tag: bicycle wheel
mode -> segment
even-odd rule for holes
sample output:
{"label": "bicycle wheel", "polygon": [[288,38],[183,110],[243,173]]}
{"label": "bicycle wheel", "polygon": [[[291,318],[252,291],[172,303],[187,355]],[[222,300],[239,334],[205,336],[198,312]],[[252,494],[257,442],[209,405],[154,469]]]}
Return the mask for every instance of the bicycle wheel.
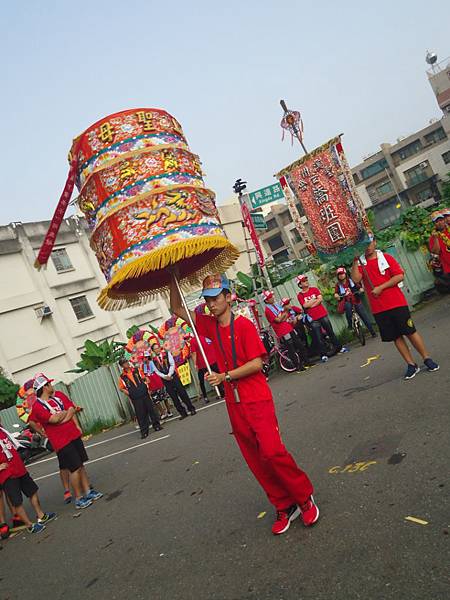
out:
{"label": "bicycle wheel", "polygon": [[285,371],[286,372],[292,372],[296,370],[296,367],[291,360],[286,352],[279,351],[279,355],[278,356],[281,369]]}
{"label": "bicycle wheel", "polygon": [[355,316],[353,323],[353,329],[356,336],[360,342],[363,347],[366,343],[365,334],[362,323],[358,316]]}

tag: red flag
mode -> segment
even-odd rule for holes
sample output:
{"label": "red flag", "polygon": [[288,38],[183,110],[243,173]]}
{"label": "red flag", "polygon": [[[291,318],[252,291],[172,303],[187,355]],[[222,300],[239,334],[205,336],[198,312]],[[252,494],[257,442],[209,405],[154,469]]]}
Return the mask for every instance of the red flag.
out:
{"label": "red flag", "polygon": [[259,265],[263,267],[265,264],[264,256],[262,250],[253,222],[251,218],[250,212],[246,203],[242,201],[241,206],[241,210],[243,217],[245,225],[250,234],[251,239],[255,248]]}
{"label": "red flag", "polygon": [[34,265],[38,270],[47,263],[56,240],[57,235],[72,195],[73,189],[75,184],[77,165],[76,152],[72,161],[71,160],[68,176],[64,188],[53,216],[48,230],[40,249]]}

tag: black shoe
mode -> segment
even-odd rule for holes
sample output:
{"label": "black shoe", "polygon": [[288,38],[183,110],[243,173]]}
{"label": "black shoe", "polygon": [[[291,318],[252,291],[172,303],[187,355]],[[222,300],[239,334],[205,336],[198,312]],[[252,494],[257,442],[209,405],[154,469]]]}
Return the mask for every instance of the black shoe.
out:
{"label": "black shoe", "polygon": [[372,333],[371,331],[371,336],[372,338],[376,338],[377,336],[377,334],[374,330]]}
{"label": "black shoe", "polygon": [[153,427],[154,431],[159,431],[163,430],[163,427],[162,426],[158,424],[159,425],[156,425]]}
{"label": "black shoe", "polygon": [[205,404],[208,404],[210,402],[208,398],[206,397],[204,398],[203,399]]}
{"label": "black shoe", "polygon": [[179,419],[182,420],[186,418],[188,416],[187,413],[182,413],[181,415],[180,413]]}
{"label": "black shoe", "polygon": [[149,434],[148,435],[148,431],[147,433],[142,433],[141,435],[141,439],[143,439],[147,438]]}
{"label": "black shoe", "polygon": [[196,415],[197,412],[195,408],[194,408],[189,411],[191,415],[192,416]]}

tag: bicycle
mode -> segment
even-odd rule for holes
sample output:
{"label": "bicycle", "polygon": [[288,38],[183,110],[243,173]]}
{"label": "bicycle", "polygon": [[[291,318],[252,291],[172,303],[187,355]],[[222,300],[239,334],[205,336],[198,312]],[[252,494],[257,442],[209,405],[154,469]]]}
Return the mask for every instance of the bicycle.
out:
{"label": "bicycle", "polygon": [[[353,332],[363,347],[366,343],[366,339],[363,322],[356,310],[356,305],[352,302],[351,326]],[[342,296],[340,298],[344,300],[345,296]]]}
{"label": "bicycle", "polygon": [[[286,346],[285,348],[282,341],[280,344],[276,341],[270,332],[266,330],[262,330],[260,336],[266,349],[269,358],[269,362],[264,364],[263,368],[263,372],[267,378],[270,370],[270,363],[273,357],[277,357],[278,363],[282,370],[288,373],[294,372],[297,368],[290,358]],[[299,358],[299,364],[301,361],[299,356]]]}
{"label": "bicycle", "polygon": [[363,347],[366,343],[366,339],[364,330],[364,326],[362,320],[356,311],[354,303],[352,305],[352,328],[355,335],[360,342]]}

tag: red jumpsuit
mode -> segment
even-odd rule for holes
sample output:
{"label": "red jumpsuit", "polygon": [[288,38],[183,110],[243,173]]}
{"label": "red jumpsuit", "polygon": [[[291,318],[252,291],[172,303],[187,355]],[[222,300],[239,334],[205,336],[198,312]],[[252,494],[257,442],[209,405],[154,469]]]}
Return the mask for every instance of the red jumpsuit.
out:
{"label": "red jumpsuit", "polygon": [[[301,505],[306,502],[313,492],[313,487],[306,473],[301,470],[285,447],[281,439],[271,391],[261,371],[232,383],[225,383],[225,398],[234,436],[249,467],[277,510],[283,510],[296,503]],[[220,372],[231,371],[234,366],[230,326],[219,328],[223,351],[219,342],[216,319],[211,316],[196,314],[196,325],[199,333],[211,339],[214,345]],[[252,360],[265,355],[266,351],[253,323],[244,317],[240,316],[234,320],[234,336],[237,367]],[[236,402],[233,385],[236,387],[240,402]]]}

